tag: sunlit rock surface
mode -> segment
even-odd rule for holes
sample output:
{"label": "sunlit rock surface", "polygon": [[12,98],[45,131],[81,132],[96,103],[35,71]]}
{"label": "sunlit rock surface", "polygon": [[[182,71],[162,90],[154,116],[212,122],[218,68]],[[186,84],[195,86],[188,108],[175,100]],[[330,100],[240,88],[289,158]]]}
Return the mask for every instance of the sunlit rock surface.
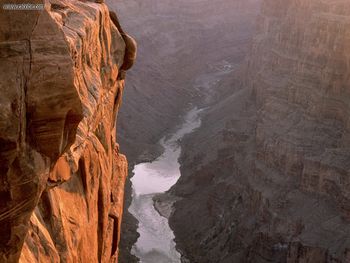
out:
{"label": "sunlit rock surface", "polygon": [[30,1],[45,4],[45,9],[41,11],[0,11],[0,159],[0,225],[0,262],[117,262],[120,227],[123,205],[124,183],[127,172],[127,162],[125,156],[119,153],[119,147],[116,141],[116,119],[124,86],[124,81],[117,81],[118,69],[123,61],[125,46],[123,39],[114,25],[110,21],[107,5],[86,1],[51,0],[49,1]]}

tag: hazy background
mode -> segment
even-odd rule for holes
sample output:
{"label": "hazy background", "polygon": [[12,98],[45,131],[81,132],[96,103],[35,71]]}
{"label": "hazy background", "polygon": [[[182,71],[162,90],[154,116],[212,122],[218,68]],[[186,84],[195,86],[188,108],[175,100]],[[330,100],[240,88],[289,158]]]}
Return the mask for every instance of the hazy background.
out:
{"label": "hazy background", "polygon": [[[157,0],[126,1],[107,1],[108,5],[117,12],[123,27],[128,33],[135,37],[138,43],[138,57],[136,65],[128,73],[122,108],[118,117],[118,140],[121,146],[121,151],[127,155],[130,164],[144,160],[151,159],[159,155],[161,149],[157,143],[161,137],[173,130],[181,121],[184,113],[195,105],[204,107],[214,102],[228,92],[231,87],[224,84],[235,79],[235,73],[243,62],[250,45],[255,26],[255,20],[260,0],[231,1],[223,0],[214,1],[202,0],[161,1]],[[131,262],[127,251],[136,240],[135,221],[125,209],[123,220],[123,229],[121,247],[121,259],[128,260],[123,262]],[[130,185],[126,192],[126,209],[130,203]]]}

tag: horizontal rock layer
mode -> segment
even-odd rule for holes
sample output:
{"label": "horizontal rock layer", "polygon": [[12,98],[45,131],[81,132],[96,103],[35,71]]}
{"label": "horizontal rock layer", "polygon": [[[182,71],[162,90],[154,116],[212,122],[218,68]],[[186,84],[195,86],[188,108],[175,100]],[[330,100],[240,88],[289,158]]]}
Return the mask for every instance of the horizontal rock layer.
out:
{"label": "horizontal rock layer", "polygon": [[1,91],[0,106],[0,175],[0,221],[2,225],[0,237],[0,262],[110,262],[117,262],[123,204],[124,184],[127,173],[127,162],[125,156],[119,153],[119,147],[116,141],[116,119],[124,86],[124,80],[117,81],[118,69],[123,61],[125,46],[123,39],[115,26],[111,23],[107,5],[84,1],[52,0],[30,2],[44,5],[44,10],[30,11],[0,11],[0,87]]}
{"label": "horizontal rock layer", "polygon": [[330,1],[264,0],[257,24],[257,31],[250,55],[242,73],[230,87],[231,95],[226,97],[211,108],[203,119],[202,129],[185,139],[182,157],[182,176],[171,192],[183,198],[175,204],[176,211],[170,219],[171,225],[174,229],[179,249],[193,262],[350,262],[349,183],[349,72],[350,41],[349,37],[350,3],[342,0]]}

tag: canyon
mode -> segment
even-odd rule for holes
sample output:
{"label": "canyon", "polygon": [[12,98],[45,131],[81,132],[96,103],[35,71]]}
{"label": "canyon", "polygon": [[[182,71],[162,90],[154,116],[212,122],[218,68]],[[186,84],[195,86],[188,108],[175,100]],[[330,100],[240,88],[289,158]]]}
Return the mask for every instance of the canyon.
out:
{"label": "canyon", "polygon": [[[182,78],[186,81],[177,89],[183,100],[187,99],[183,86],[196,92],[189,102],[205,107],[201,128],[181,140],[181,177],[168,193],[169,198],[176,196],[173,213],[170,214],[170,225],[174,232],[177,248],[183,256],[183,262],[349,262],[348,183],[348,98],[349,50],[348,40],[349,4],[345,1],[291,1],[265,0],[259,9],[259,1],[243,7],[237,20],[224,20],[232,10],[222,2],[216,4],[203,1],[190,1],[174,4],[149,1],[139,4],[129,0],[125,5],[142,17],[142,23],[125,17],[125,23],[139,38],[141,42],[164,43],[166,48],[173,42],[179,45],[183,44],[192,52],[182,59],[180,50],[171,72],[177,72],[192,59],[191,75],[181,74],[181,78],[166,74],[167,79],[173,78],[173,83],[181,83]],[[175,108],[175,117],[181,113],[182,104],[176,108],[176,98],[170,95],[165,108],[157,108],[158,100],[151,106],[161,111]],[[167,130],[160,128],[151,143],[154,148],[162,134],[172,133],[171,129]],[[152,94],[154,86],[145,84],[134,86],[146,94]],[[158,149],[139,156],[146,160],[155,158],[160,153]],[[163,127],[164,116],[160,115],[150,119],[161,120],[152,129]],[[170,27],[171,19],[176,20],[178,30],[173,35]],[[143,35],[138,28],[140,24],[153,27]],[[130,250],[138,237],[134,235],[132,241],[122,249]],[[137,221],[125,220],[133,233],[137,229],[132,226]],[[158,207],[166,199],[166,195],[155,199]],[[220,29],[227,33],[223,43],[217,40],[221,38]],[[196,69],[197,59],[206,66]],[[197,28],[195,33],[187,33],[192,26]],[[205,40],[200,38],[205,28],[207,33]],[[130,82],[138,82],[138,75],[134,75]],[[197,50],[202,51],[206,48],[205,56],[197,54]],[[159,60],[162,70],[167,69],[163,61]],[[235,48],[244,46],[239,55]],[[136,91],[130,98],[140,98]],[[162,97],[168,90],[167,85],[161,93]],[[164,85],[156,85],[157,96],[159,90]],[[145,118],[138,123],[147,123],[149,119]],[[130,118],[132,111],[125,109]],[[143,63],[149,59],[145,53]],[[157,56],[152,56],[152,64],[156,60]],[[161,75],[167,72],[154,70]]]}
{"label": "canyon", "polygon": [[[129,88],[125,90],[121,111],[119,116],[118,135],[122,151],[127,154],[130,165],[129,175],[132,177],[133,164],[151,161],[161,155],[162,151],[159,142],[162,137],[173,133],[181,122],[185,113],[195,105],[202,107],[207,99],[218,97],[221,89],[217,79],[225,67],[236,68],[243,61],[253,34],[255,23],[255,18],[258,12],[258,0],[242,1],[230,1],[222,0],[213,2],[208,0],[194,1],[165,1],[149,0],[141,1],[131,0],[115,2],[111,0],[106,0],[107,4],[112,10],[116,10],[124,27],[134,35],[139,45],[138,60],[132,71],[128,74],[127,84]],[[138,262],[130,252],[138,237],[137,230],[137,222],[128,211],[132,197],[131,185],[128,179],[125,190],[125,201],[120,248],[120,262]],[[214,85],[210,89],[207,84]]]}
{"label": "canyon", "polygon": [[293,1],[266,0],[262,2],[261,12],[257,20],[257,29],[250,52],[237,79],[228,86],[227,96],[211,106],[202,119],[202,127],[184,139],[181,161],[181,177],[169,193],[178,197],[173,214],[170,218],[170,225],[174,231],[179,251],[191,262],[349,262],[350,245],[349,202],[349,71],[349,33],[350,3],[346,1]]}
{"label": "canyon", "polygon": [[[169,261],[188,263],[279,262],[343,262],[350,262],[350,200],[349,183],[350,143],[350,92],[350,2],[345,0],[216,0],[133,0],[107,1],[31,0],[37,4],[43,4],[44,10],[0,11],[0,191],[0,262],[136,262]],[[109,9],[115,11],[124,29],[137,39],[139,49],[137,62],[125,80],[117,79],[126,49],[124,39],[109,18]],[[149,212],[159,229],[150,235],[164,238],[162,245],[170,243],[172,259],[163,259],[153,250],[142,221]],[[176,137],[187,113],[199,107],[200,126]],[[172,181],[162,182],[168,169]],[[151,174],[164,172],[155,182]],[[153,253],[143,253],[139,248],[146,248]]]}

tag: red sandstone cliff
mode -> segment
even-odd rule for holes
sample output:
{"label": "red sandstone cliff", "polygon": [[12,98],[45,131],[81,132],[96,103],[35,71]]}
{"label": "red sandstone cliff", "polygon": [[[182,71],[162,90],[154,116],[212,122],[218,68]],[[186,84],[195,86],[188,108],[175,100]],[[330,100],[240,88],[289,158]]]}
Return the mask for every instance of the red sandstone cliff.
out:
{"label": "red sandstone cliff", "polygon": [[117,262],[119,236],[123,205],[124,183],[127,172],[127,162],[125,156],[121,155],[116,140],[116,118],[125,81],[117,81],[118,69],[122,63],[125,47],[124,41],[115,26],[110,22],[107,5],[86,1],[51,0],[30,2],[45,3],[45,11],[0,11],[0,216],[0,262]]}

